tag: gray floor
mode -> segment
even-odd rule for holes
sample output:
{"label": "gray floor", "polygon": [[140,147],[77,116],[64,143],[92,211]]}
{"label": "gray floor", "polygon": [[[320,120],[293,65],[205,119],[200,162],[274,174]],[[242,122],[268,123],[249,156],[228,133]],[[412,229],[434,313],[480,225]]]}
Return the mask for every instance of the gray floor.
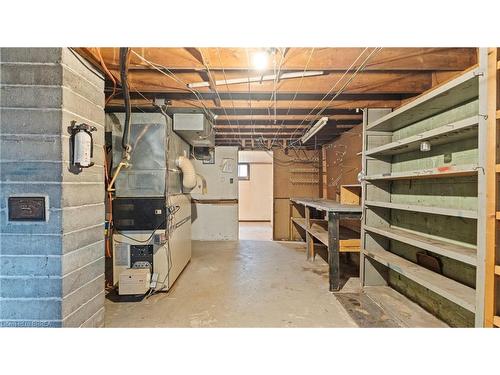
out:
{"label": "gray floor", "polygon": [[272,222],[251,222],[239,221],[239,240],[257,240],[272,241]]}
{"label": "gray floor", "polygon": [[328,292],[327,264],[320,258],[313,263],[306,261],[304,244],[266,241],[241,241],[226,242],[193,242],[193,258],[169,293],[160,293],[140,302],[117,303],[106,300],[105,326],[110,327],[359,327],[395,327],[408,326],[437,327],[445,325],[405,298],[388,288],[375,288],[370,292],[361,294],[358,278],[352,278],[345,286],[343,292],[337,295]]}

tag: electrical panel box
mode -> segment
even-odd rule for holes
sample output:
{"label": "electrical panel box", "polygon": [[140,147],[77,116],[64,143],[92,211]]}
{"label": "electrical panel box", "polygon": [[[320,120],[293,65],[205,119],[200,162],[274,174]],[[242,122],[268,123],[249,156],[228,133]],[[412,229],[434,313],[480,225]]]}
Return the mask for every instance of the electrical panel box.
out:
{"label": "electrical panel box", "polygon": [[137,295],[144,294],[150,289],[151,274],[149,269],[144,268],[140,269],[127,269],[120,273],[118,287],[118,293],[121,295]]}
{"label": "electrical panel box", "polygon": [[173,130],[183,138],[188,143],[195,147],[215,147],[215,133],[212,125],[203,113],[173,113]]}

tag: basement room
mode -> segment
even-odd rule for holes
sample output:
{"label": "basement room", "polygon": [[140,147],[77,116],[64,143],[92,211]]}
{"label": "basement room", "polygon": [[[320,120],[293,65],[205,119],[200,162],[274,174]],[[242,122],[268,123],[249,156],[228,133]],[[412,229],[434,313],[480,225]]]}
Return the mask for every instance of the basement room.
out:
{"label": "basement room", "polygon": [[[229,347],[227,356],[241,364],[256,349],[266,358],[275,347],[294,357],[317,353],[316,361],[326,360],[333,345],[394,347],[395,340],[415,341],[416,362],[420,343],[429,341],[429,352],[439,351],[441,337],[448,336],[450,344],[484,342],[500,328],[500,129],[500,50],[498,40],[444,35],[433,41],[433,32],[411,38],[391,34],[389,25],[371,37],[371,25],[343,41],[329,38],[327,24],[303,34],[286,22],[283,27],[290,35],[276,35],[264,14],[269,33],[222,35],[237,27],[236,15],[207,15],[204,24],[180,11],[178,19],[145,30],[159,14],[136,25],[134,13],[120,20],[117,7],[114,27],[110,25],[111,10],[106,13],[107,31],[91,31],[96,21],[75,23],[77,38],[46,40],[43,33],[57,33],[54,24],[41,31],[41,40],[30,42],[26,35],[10,42],[7,34],[0,50],[0,331],[13,348],[41,332],[53,332],[56,342],[79,341],[82,332],[87,353],[118,354],[113,361],[133,362],[134,373],[143,369],[126,353],[139,350],[145,371],[150,349],[189,351],[188,336],[207,359],[224,348],[207,340],[212,335]],[[203,28],[230,17],[228,27]],[[192,24],[196,26],[185,35],[171,35]],[[267,372],[253,363],[248,373]],[[306,339],[317,349],[303,348]],[[231,374],[240,370],[225,363]],[[85,331],[54,328],[93,328]],[[463,330],[459,328],[491,328],[487,330]],[[182,354],[187,363],[196,357]],[[163,349],[156,342],[169,341]]]}

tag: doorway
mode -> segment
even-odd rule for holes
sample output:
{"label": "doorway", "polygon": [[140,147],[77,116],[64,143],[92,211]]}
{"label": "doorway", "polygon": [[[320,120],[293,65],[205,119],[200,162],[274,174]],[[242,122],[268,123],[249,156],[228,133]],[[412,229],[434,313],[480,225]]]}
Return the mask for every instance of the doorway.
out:
{"label": "doorway", "polygon": [[238,160],[239,216],[239,240],[259,240],[268,241],[272,240],[273,195],[273,155],[272,151],[239,151]]}

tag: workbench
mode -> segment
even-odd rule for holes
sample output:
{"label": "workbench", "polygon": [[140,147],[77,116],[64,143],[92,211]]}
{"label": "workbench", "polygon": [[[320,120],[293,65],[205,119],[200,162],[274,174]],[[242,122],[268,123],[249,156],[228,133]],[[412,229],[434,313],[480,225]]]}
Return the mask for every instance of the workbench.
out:
{"label": "workbench", "polygon": [[[328,255],[329,275],[329,290],[333,292],[340,289],[339,261],[341,252],[360,252],[360,234],[351,229],[341,225],[341,220],[361,220],[362,209],[360,205],[352,204],[342,204],[335,201],[323,199],[299,198],[290,198],[291,204],[290,226],[296,225],[305,231],[306,251],[308,260],[314,259],[315,254],[314,243],[314,239],[326,246]],[[293,205],[304,206],[304,217],[293,217],[292,210]],[[326,219],[318,218],[322,216]]]}

